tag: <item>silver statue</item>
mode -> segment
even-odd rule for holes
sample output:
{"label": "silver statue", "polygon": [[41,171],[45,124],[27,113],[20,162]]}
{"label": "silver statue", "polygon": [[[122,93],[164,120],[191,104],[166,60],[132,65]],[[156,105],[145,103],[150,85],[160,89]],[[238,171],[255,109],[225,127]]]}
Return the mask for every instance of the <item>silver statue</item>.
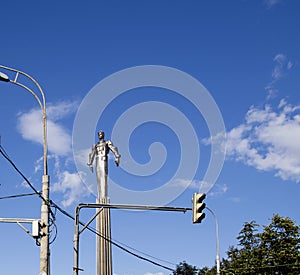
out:
{"label": "silver statue", "polygon": [[[109,204],[108,191],[107,179],[108,173],[108,155],[111,150],[115,157],[115,162],[118,167],[121,155],[119,155],[117,147],[114,146],[110,140],[106,141],[104,138],[104,132],[99,130],[98,134],[99,142],[92,146],[92,150],[89,156],[89,160],[88,165],[93,173],[93,162],[96,157],[96,173],[98,188],[98,192],[97,203],[105,204]],[[105,208],[101,210],[97,210],[96,224],[97,230],[100,234],[96,238],[96,275],[112,275],[112,267],[111,244],[108,240],[112,239],[111,238],[110,217],[110,208]]]}
{"label": "silver statue", "polygon": [[108,157],[109,151],[112,151],[115,157],[115,162],[118,167],[119,165],[121,155],[118,153],[118,149],[113,144],[110,140],[106,141],[105,142],[104,136],[104,132],[99,130],[98,135],[99,141],[97,144],[93,145],[91,153],[89,155],[89,160],[88,165],[93,173],[93,164],[95,156],[96,158],[96,174],[98,186],[99,199],[107,198],[108,193],[107,190],[107,186],[108,164]]}

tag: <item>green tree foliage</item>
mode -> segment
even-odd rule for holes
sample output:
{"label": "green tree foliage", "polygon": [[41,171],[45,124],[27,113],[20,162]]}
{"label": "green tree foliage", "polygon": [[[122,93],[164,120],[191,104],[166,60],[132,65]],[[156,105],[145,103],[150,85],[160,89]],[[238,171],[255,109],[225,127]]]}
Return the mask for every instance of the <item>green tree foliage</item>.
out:
{"label": "green tree foliage", "polygon": [[288,218],[283,218],[277,215],[275,215],[272,220],[271,224],[265,227],[263,232],[260,236],[261,244],[260,242],[260,247],[262,254],[262,266],[266,267],[265,270],[269,274],[300,274],[300,255],[299,226],[296,226],[292,220]]}
{"label": "green tree foliage", "polygon": [[223,264],[225,269],[237,271],[242,272],[239,274],[243,274],[244,269],[248,272],[244,274],[258,274],[256,268],[259,264],[260,253],[259,244],[260,242],[259,237],[259,233],[257,233],[259,225],[255,223],[255,221],[245,223],[237,238],[238,242],[238,247],[230,247],[227,253],[229,259],[225,261],[223,259]]}
{"label": "green tree foliage", "polygon": [[194,275],[198,274],[198,269],[194,266],[192,266],[186,263],[187,262],[182,262],[177,265],[176,271],[173,272],[174,275]]}
{"label": "green tree foliage", "polygon": [[[254,221],[244,223],[243,227],[237,238],[238,242],[237,247],[231,246],[227,252],[227,259],[223,259],[221,263],[221,274],[225,274],[272,275],[300,275],[300,240],[299,235],[300,227],[296,225],[289,217],[285,218],[278,215],[274,215],[269,225],[263,227],[263,231],[258,233],[259,225]],[[199,274],[208,275],[212,274],[211,271],[215,270],[215,266],[214,268],[208,270],[204,268],[199,271]]]}

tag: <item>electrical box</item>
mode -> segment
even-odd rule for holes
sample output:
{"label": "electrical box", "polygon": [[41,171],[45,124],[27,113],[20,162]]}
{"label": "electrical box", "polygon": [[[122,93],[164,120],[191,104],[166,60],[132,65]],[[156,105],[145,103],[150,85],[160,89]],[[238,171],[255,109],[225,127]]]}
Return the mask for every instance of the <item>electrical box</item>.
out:
{"label": "electrical box", "polygon": [[32,223],[32,237],[37,238],[40,236],[40,225],[39,220],[34,220]]}

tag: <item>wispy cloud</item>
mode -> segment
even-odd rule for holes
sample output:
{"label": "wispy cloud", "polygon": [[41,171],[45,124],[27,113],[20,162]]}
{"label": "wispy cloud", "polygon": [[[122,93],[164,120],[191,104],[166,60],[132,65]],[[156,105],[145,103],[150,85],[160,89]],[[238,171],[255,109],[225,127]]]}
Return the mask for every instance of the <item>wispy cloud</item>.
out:
{"label": "wispy cloud", "polygon": [[[171,187],[181,187],[190,189],[195,190],[200,192],[204,192],[201,190],[209,190],[211,186],[211,184],[202,180],[195,180],[177,178],[173,180]],[[223,195],[225,193],[228,191],[228,186],[225,184],[215,184],[212,190],[208,193],[209,195],[214,197]]]}
{"label": "wispy cloud", "polygon": [[221,196],[226,193],[227,193],[228,189],[228,188],[227,184],[215,184],[213,188],[208,194],[209,196],[213,197],[217,197]]}
{"label": "wispy cloud", "polygon": [[230,197],[228,200],[234,203],[240,203],[241,199],[238,197]]}
{"label": "wispy cloud", "polygon": [[231,158],[242,162],[259,170],[266,171],[274,171],[275,175],[285,180],[292,180],[298,182],[300,181],[300,113],[299,115],[300,105],[296,106],[287,103],[286,99],[282,99],[275,110],[269,104],[261,108],[251,107],[246,115],[245,122],[229,131],[227,138],[227,155]]}
{"label": "wispy cloud", "polygon": [[275,65],[272,71],[271,75],[271,79],[272,79],[265,88],[267,90],[268,94],[268,98],[272,98],[273,96],[277,94],[277,90],[275,86],[276,82],[277,82],[282,78],[287,75],[288,71],[293,67],[293,62],[289,61],[286,55],[280,53],[276,55],[273,59]]}
{"label": "wispy cloud", "polygon": [[287,58],[287,56],[282,54],[278,54],[274,57],[273,61],[275,62],[275,66],[272,73],[272,77],[273,81],[276,81],[283,77],[287,71],[291,69],[293,65]]}
{"label": "wispy cloud", "polygon": [[282,0],[263,0],[263,5],[268,9],[270,9],[276,5],[281,3],[284,1]]}
{"label": "wispy cloud", "polygon": [[211,187],[210,186],[210,184],[205,182],[205,181],[187,179],[177,178],[176,180],[175,178],[170,186],[171,187],[179,187],[193,189],[197,190],[202,189],[208,189],[207,186]]}

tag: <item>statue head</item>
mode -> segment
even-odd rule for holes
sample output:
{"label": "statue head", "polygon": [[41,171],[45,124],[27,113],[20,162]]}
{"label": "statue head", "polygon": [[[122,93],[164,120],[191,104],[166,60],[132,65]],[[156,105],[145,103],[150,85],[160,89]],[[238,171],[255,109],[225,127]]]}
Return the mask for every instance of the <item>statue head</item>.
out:
{"label": "statue head", "polygon": [[104,132],[103,131],[99,131],[98,134],[98,138],[101,139],[99,140],[104,139]]}

